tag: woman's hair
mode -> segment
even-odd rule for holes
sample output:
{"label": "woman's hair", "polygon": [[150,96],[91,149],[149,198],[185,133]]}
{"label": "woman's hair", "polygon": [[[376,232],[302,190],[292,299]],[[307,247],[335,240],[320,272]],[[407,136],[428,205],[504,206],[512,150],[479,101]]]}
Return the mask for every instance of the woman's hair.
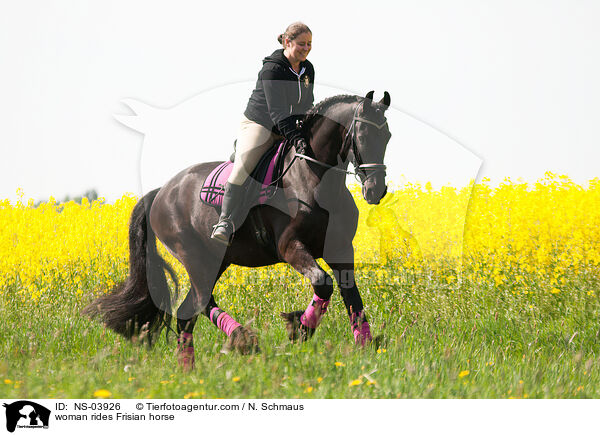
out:
{"label": "woman's hair", "polygon": [[312,33],[308,26],[301,22],[294,22],[288,26],[284,33],[280,34],[277,38],[278,42],[283,45],[286,38],[292,41],[297,38],[300,34],[305,33]]}

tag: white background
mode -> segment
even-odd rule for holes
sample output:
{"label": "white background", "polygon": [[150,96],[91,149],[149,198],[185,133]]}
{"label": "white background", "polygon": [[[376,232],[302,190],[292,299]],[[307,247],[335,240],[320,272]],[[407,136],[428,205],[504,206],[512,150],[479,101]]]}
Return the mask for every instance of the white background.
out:
{"label": "white background", "polygon": [[[567,174],[581,184],[598,175],[600,100],[598,49],[600,41],[600,3],[591,1],[458,1],[382,2],[376,1],[218,2],[90,1],[10,1],[0,3],[0,166],[0,198],[12,198],[18,186],[24,189],[26,197],[42,198],[78,194],[92,187],[111,200],[125,192],[141,193],[140,158],[144,137],[116,121],[113,114],[131,114],[119,101],[129,97],[163,109],[174,108],[187,101],[205,101],[210,90],[220,99],[218,90],[242,83],[224,111],[211,120],[197,119],[201,140],[190,145],[179,141],[167,145],[195,161],[202,161],[207,149],[219,150],[223,160],[229,155],[236,128],[223,131],[208,128],[215,119],[241,116],[263,57],[277,48],[276,36],[291,22],[302,19],[313,30],[313,49],[308,58],[315,64],[317,85],[363,95],[373,88],[378,99],[386,89],[392,95],[392,110],[436,132],[437,137],[450,137],[483,161],[478,180],[485,175],[497,183],[507,176],[535,182],[547,170]],[[441,141],[424,150],[422,136],[411,137],[390,122],[394,134],[386,159],[392,181],[404,174],[403,181],[432,181],[437,184],[460,183],[450,173],[460,172],[473,178],[473,161],[462,170],[463,158],[451,159],[443,154]],[[428,156],[420,167],[405,154],[411,150]]]}

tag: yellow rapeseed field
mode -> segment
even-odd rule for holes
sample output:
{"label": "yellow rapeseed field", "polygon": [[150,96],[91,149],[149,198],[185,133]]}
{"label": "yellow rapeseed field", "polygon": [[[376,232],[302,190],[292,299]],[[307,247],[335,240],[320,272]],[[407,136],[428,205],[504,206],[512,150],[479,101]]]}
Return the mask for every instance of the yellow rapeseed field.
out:
{"label": "yellow rapeseed field", "polygon": [[[437,274],[437,278],[451,285],[466,280],[479,285],[498,286],[509,285],[526,289],[533,279],[553,295],[561,292],[565,283],[576,276],[590,275],[598,277],[600,261],[600,180],[596,178],[584,186],[576,185],[568,177],[549,173],[534,185],[506,180],[497,187],[491,187],[488,180],[459,189],[447,187],[437,190],[428,185],[405,185],[388,194],[380,205],[370,206],[362,199],[358,187],[351,189],[361,213],[358,232],[354,241],[357,265],[393,263],[394,267],[381,268],[382,279],[394,280],[393,271]],[[21,297],[36,301],[49,289],[69,291],[83,296],[88,282],[103,282],[102,291],[106,291],[128,273],[128,219],[138,198],[127,194],[110,205],[102,200],[60,203],[52,199],[36,207],[32,200],[26,201],[21,191],[21,199],[15,205],[6,200],[0,202],[0,292],[17,292]],[[284,265],[261,269],[260,274],[289,273]],[[182,267],[172,259],[185,287],[187,278]],[[223,278],[231,280],[243,279],[243,273],[229,273]]]}

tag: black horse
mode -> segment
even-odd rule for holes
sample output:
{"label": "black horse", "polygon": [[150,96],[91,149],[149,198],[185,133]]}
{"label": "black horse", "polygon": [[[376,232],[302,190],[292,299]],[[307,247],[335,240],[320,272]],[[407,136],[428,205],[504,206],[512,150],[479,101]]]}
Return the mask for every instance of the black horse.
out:
{"label": "black horse", "polygon": [[[201,163],[179,173],[164,186],[145,195],[133,209],[129,230],[130,270],[126,281],[88,306],[84,311],[91,316],[99,315],[107,326],[129,338],[139,336],[141,330],[149,338],[157,335],[164,326],[170,324],[172,300],[164,270],[176,281],[174,272],[157,252],[155,235],[183,265],[190,277],[191,289],[177,311],[177,323],[179,362],[186,368],[192,368],[194,357],[192,332],[199,313],[204,314],[229,336],[229,345],[243,352],[258,350],[257,337],[250,329],[239,324],[217,306],[212,293],[217,280],[231,263],[253,268],[286,261],[310,281],[314,289],[313,300],[305,311],[282,313],[290,340],[310,338],[325,312],[333,291],[330,277],[314,260],[321,257],[331,267],[347,309],[356,343],[362,346],[371,340],[370,328],[363,310],[363,303],[354,279],[354,256],[352,242],[358,225],[358,210],[345,183],[348,164],[351,160],[362,183],[362,195],[369,204],[377,204],[386,193],[384,155],[391,136],[384,113],[391,103],[387,91],[381,101],[374,103],[372,90],[364,97],[345,95],[328,98],[311,109],[304,118],[302,129],[310,148],[303,155],[291,151],[284,160],[287,168],[276,196],[284,206],[263,205],[252,208],[243,224],[237,230],[229,248],[210,239],[211,229],[218,219],[218,210],[200,201],[200,190],[206,177],[220,162]],[[255,222],[261,222],[268,244],[258,241]]]}

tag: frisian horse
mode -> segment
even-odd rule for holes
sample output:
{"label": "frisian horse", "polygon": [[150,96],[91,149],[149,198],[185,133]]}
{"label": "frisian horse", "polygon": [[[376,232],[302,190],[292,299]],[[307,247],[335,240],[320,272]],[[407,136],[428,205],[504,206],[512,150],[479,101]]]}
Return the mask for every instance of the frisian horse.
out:
{"label": "frisian horse", "polygon": [[[242,352],[259,350],[255,332],[237,322],[218,307],[212,293],[217,280],[231,264],[257,268],[285,261],[310,281],[314,290],[313,299],[306,310],[282,313],[290,340],[310,338],[326,312],[333,289],[332,281],[315,259],[322,258],[331,268],[347,310],[356,344],[363,345],[373,339],[354,277],[354,256],[352,242],[358,225],[358,209],[345,183],[348,164],[352,162],[362,185],[362,195],[369,204],[377,204],[386,193],[384,155],[391,136],[384,113],[391,103],[387,91],[379,102],[373,102],[373,90],[364,97],[341,95],[325,99],[308,112],[301,127],[310,147],[303,155],[291,151],[285,158],[286,171],[276,196],[282,206],[261,205],[250,210],[249,216],[237,230],[229,248],[210,239],[211,229],[218,219],[218,210],[200,201],[200,190],[206,177],[220,162],[201,163],[182,171],[161,188],[147,193],[133,208],[129,230],[130,268],[128,278],[110,293],[95,300],[83,311],[92,316],[100,316],[106,326],[131,339],[142,331],[151,340],[166,326],[170,328],[172,300],[165,271],[176,281],[174,272],[157,252],[156,236],[169,252],[183,264],[190,278],[191,288],[177,312],[178,360],[185,370],[194,366],[193,329],[201,312],[229,336],[228,345]],[[270,245],[260,244],[250,222],[263,222]]]}

